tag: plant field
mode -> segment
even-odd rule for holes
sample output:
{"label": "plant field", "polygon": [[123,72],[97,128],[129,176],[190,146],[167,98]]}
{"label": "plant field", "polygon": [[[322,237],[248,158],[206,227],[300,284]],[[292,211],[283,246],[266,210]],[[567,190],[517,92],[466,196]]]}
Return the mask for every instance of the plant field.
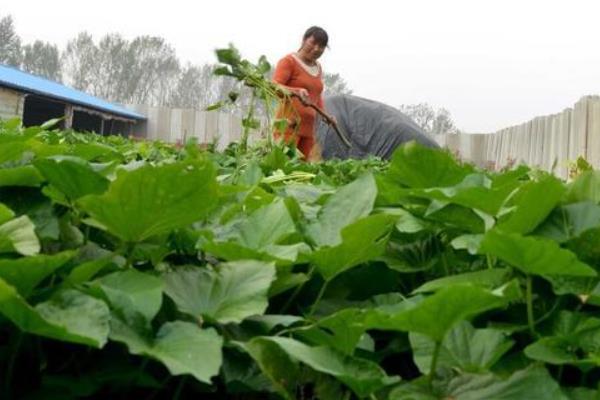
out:
{"label": "plant field", "polygon": [[515,399],[598,399],[600,368],[600,174],[589,169],[569,183],[523,166],[496,174],[456,161],[449,153],[408,144],[398,149],[390,163],[377,160],[332,161],[310,164],[299,161],[292,150],[270,144],[247,149],[232,146],[220,154],[191,144],[178,148],[163,144],[53,130],[49,127],[22,128],[17,120],[0,124],[0,398],[57,399],[85,398],[322,399],[434,400]]}

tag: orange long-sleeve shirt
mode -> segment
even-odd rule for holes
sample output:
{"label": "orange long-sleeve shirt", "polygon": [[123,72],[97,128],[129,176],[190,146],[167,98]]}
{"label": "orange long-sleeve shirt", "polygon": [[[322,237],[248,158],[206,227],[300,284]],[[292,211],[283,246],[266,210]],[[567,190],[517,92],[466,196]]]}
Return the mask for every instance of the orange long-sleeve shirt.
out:
{"label": "orange long-sleeve shirt", "polygon": [[[284,86],[291,88],[305,88],[308,92],[310,101],[314,104],[322,108],[323,104],[322,93],[323,89],[322,72],[320,65],[318,67],[318,72],[316,76],[308,72],[306,66],[302,65],[300,61],[290,54],[283,58],[278,62],[274,72],[273,81]],[[289,100],[284,100],[277,111],[277,118],[287,118],[293,120],[299,118],[298,136],[305,137],[313,137],[316,114],[315,110],[302,104],[298,98],[294,97]],[[289,127],[286,136],[295,130]]]}

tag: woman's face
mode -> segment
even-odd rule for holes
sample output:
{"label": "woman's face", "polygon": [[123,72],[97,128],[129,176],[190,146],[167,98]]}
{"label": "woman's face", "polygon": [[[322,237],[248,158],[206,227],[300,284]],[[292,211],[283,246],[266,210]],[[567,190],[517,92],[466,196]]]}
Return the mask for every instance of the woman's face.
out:
{"label": "woman's face", "polygon": [[311,59],[314,61],[321,57],[326,47],[318,43],[312,35],[303,41],[302,49],[307,58]]}

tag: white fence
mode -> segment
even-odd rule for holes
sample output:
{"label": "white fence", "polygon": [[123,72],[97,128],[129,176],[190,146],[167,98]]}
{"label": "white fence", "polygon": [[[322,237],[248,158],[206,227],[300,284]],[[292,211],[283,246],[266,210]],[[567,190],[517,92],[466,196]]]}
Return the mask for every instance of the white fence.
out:
{"label": "white fence", "polygon": [[183,109],[164,107],[157,107],[141,105],[128,105],[127,107],[136,111],[147,117],[147,121],[134,128],[134,133],[139,136],[154,140],[160,140],[175,143],[183,143],[188,139],[195,136],[200,144],[216,142],[218,149],[223,149],[230,143],[240,139],[242,131],[241,118],[234,115],[212,111],[210,112],[192,109]]}
{"label": "white fence", "polygon": [[500,168],[515,163],[523,163],[549,171],[553,170],[559,176],[566,178],[568,174],[568,164],[580,156],[584,157],[596,168],[600,167],[600,96],[584,96],[572,108],[568,108],[560,113],[538,117],[522,124],[506,128],[492,134],[464,134],[440,136],[436,138],[439,144],[447,147],[464,159],[493,168]]}
{"label": "white fence", "polygon": [[[554,168],[554,172],[563,178],[567,177],[569,162],[583,155],[594,167],[600,167],[600,96],[585,96],[576,103],[573,108],[567,108],[561,113],[538,117],[522,124],[506,128],[491,134],[465,134],[439,135],[435,137],[439,144],[448,148],[464,159],[482,166],[498,169],[513,163],[522,163],[547,170]],[[135,105],[129,107],[148,117],[147,122],[136,128],[136,134],[151,139],[158,139],[170,142],[183,142],[187,138],[196,137],[200,143],[216,142],[219,149],[223,149],[229,143],[240,139],[242,130],[240,117],[229,114],[188,109],[173,109],[166,107],[155,107]]]}

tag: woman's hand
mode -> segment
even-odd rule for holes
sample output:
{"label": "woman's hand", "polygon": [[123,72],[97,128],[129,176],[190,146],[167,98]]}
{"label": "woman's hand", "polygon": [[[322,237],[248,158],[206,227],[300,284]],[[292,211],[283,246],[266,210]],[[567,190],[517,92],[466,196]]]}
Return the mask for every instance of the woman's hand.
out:
{"label": "woman's hand", "polygon": [[308,91],[304,88],[299,88],[297,89],[296,89],[295,93],[299,98],[302,103],[306,106],[306,105],[310,104],[310,100]]}

